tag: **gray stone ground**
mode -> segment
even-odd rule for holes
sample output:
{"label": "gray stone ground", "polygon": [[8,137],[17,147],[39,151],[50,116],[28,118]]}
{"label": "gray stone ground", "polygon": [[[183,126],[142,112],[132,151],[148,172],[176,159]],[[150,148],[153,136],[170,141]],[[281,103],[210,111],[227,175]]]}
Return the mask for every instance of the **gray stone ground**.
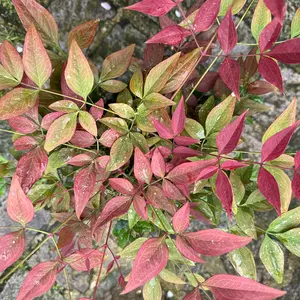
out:
{"label": "gray stone ground", "polygon": [[[58,24],[61,34],[60,39],[63,46],[66,39],[66,33],[75,26],[87,20],[101,18],[101,25],[98,34],[92,46],[88,49],[87,54],[95,63],[100,64],[107,55],[133,43],[137,44],[135,55],[141,57],[145,40],[157,32],[159,28],[157,20],[135,12],[124,11],[122,7],[135,3],[135,0],[41,0],[40,2],[52,12]],[[300,66],[289,67],[283,66],[282,71],[285,83],[286,95],[270,95],[265,97],[265,101],[271,108],[270,112],[261,114],[255,118],[254,126],[246,128],[247,141],[245,148],[259,151],[261,146],[260,140],[264,131],[274,119],[290,102],[294,96],[300,98]],[[282,286],[277,286],[267,273],[258,258],[260,241],[252,243],[252,249],[255,254],[257,264],[258,280],[263,283],[287,290],[289,294],[281,299],[288,300],[300,300],[300,260],[286,251],[285,271],[285,279]],[[54,257],[52,244],[44,244],[38,254],[34,256],[0,288],[0,300],[15,300],[19,288],[28,270],[38,262],[48,260]],[[6,28],[11,29],[18,42],[24,33],[11,6],[10,0],[0,0],[0,41],[11,31]],[[119,296],[120,290],[117,286],[117,275],[114,271],[101,283],[98,294],[97,299],[141,299],[141,294],[132,294],[128,296]],[[90,278],[87,274],[70,272],[72,300],[82,296],[90,296],[90,291],[95,282],[95,277]],[[203,266],[198,266],[199,274],[206,275],[225,272],[235,273],[226,256],[210,260]],[[64,278],[60,275],[54,289],[37,299],[54,300],[67,299],[64,288]],[[31,226],[37,228],[46,230],[52,225],[49,213],[45,211],[39,211]],[[11,144],[11,135],[0,132],[0,155],[8,157]],[[5,206],[6,194],[0,200],[0,226],[10,226],[12,223],[6,215]],[[239,28],[240,41],[253,42],[247,21]],[[299,0],[287,0],[288,8],[287,24],[290,23],[291,17],[299,6]],[[27,236],[27,244],[31,250],[42,239],[41,235],[34,236]],[[275,216],[264,214],[258,217],[261,227],[265,227]],[[299,149],[300,132],[299,130],[291,142],[291,150]],[[289,35],[289,25],[284,30],[282,40]],[[125,262],[122,267],[126,269],[130,268],[130,262]],[[0,122],[0,128],[6,128],[5,122]],[[194,229],[199,229],[200,224],[193,224]],[[195,2],[192,0],[186,0],[187,5]],[[239,52],[246,50],[242,47],[235,50]]]}

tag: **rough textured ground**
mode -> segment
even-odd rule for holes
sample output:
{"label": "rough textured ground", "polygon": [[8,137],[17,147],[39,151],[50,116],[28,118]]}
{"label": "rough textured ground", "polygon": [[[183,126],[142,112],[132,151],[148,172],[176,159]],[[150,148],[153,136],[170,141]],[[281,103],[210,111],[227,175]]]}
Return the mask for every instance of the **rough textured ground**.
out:
{"label": "rough textured ground", "polygon": [[[88,56],[95,62],[100,65],[104,57],[109,54],[133,43],[137,44],[135,55],[141,57],[145,40],[158,31],[159,27],[156,19],[134,12],[124,11],[122,7],[135,3],[135,0],[44,0],[39,1],[52,12],[58,24],[61,34],[60,39],[63,46],[66,39],[66,33],[75,26],[87,20],[101,18],[100,30],[94,42],[87,52]],[[265,97],[266,103],[272,108],[269,112],[257,116],[253,127],[246,128],[247,142],[244,148],[260,151],[260,140],[264,131],[274,119],[290,102],[295,95],[300,100],[300,66],[283,67],[283,75],[285,82],[286,95],[272,95]],[[258,258],[257,263],[258,281],[262,282],[278,288],[284,288],[289,294],[281,299],[288,300],[298,300],[300,296],[300,260],[286,251],[286,271],[283,286],[277,286],[266,272]],[[48,243],[10,278],[0,289],[0,300],[14,300],[22,281],[26,275],[28,269],[38,262],[51,259],[53,255],[52,245]],[[0,41],[12,30],[17,42],[24,33],[11,6],[10,0],[0,0]],[[117,287],[117,276],[112,272],[100,286],[97,299],[140,299],[142,295],[119,296],[120,291]],[[88,275],[72,272],[71,277],[72,300],[84,295],[89,296],[88,292],[95,283],[95,278],[90,279]],[[232,268],[226,256],[208,261],[204,266],[199,266],[199,273],[203,275],[226,272],[234,273]],[[67,298],[64,289],[60,286],[64,286],[64,277],[59,277],[57,286],[39,299],[58,300]],[[51,226],[49,213],[45,211],[40,211],[31,226],[46,230]],[[11,135],[0,132],[0,155],[8,156],[11,145]],[[12,224],[6,215],[5,208],[6,195],[0,198],[0,226],[8,226]],[[253,42],[248,23],[241,25],[239,30],[240,40],[249,43]],[[299,6],[299,0],[288,0],[288,24],[290,23],[291,17]],[[42,239],[42,235],[32,236],[28,237],[27,243],[31,250]],[[259,219],[261,228],[273,219],[275,215],[263,215]],[[300,133],[299,130],[291,143],[291,149],[299,149]],[[252,247],[257,259],[260,241],[253,243]],[[289,35],[289,25],[284,29],[283,38]],[[6,128],[4,122],[0,122],[0,128]],[[199,229],[199,224],[193,224],[194,229]],[[237,49],[237,52],[244,51],[242,47]],[[125,261],[123,268],[129,267]],[[189,4],[195,1],[184,1]],[[180,295],[175,299],[181,299]]]}

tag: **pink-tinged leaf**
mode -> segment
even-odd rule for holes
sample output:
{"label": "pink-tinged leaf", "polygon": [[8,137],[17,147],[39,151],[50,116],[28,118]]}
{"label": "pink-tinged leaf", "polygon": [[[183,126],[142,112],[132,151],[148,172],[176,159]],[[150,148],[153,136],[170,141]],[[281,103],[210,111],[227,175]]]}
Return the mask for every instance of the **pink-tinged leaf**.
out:
{"label": "pink-tinged leaf", "polygon": [[275,61],[271,58],[265,56],[261,56],[259,61],[258,70],[262,77],[270,83],[277,87],[284,94],[283,81],[280,69],[276,61]]}
{"label": "pink-tinged leaf", "polygon": [[202,180],[210,178],[216,174],[219,169],[217,166],[210,166],[206,168],[200,171],[202,172],[199,173],[199,178],[198,176],[197,181],[200,180]]}
{"label": "pink-tinged leaf", "polygon": [[230,54],[230,53],[236,45],[238,41],[237,33],[236,30],[235,25],[233,21],[232,14],[232,9],[230,8],[227,13],[225,17],[223,19],[219,27],[218,32],[218,39],[222,49],[226,55]]}
{"label": "pink-tinged leaf", "polygon": [[79,122],[83,129],[84,129],[88,132],[94,136],[97,136],[98,134],[98,132],[96,122],[91,114],[85,111],[80,111],[79,114]]}
{"label": "pink-tinged leaf", "polygon": [[217,135],[216,142],[219,154],[221,155],[231,153],[237,146],[241,136],[246,116],[248,112],[249,111],[246,111],[230,124],[228,125]]}
{"label": "pink-tinged leaf", "polygon": [[182,146],[178,146],[173,149],[173,154],[177,157],[182,158],[186,158],[190,157],[197,156],[200,154],[197,150]]}
{"label": "pink-tinged leaf", "polygon": [[25,249],[25,237],[24,230],[20,230],[18,231],[9,233],[1,237],[0,238],[0,272],[3,272],[5,270],[15,262],[21,257]]}
{"label": "pink-tinged leaf", "polygon": [[102,98],[94,104],[98,106],[99,107],[92,106],[90,110],[90,114],[94,117],[95,121],[97,121],[101,119],[103,115],[104,111],[104,110],[100,108],[104,108],[104,102]]}
{"label": "pink-tinged leaf", "polygon": [[113,129],[108,129],[102,134],[99,140],[99,141],[103,146],[111,148],[114,143],[114,142],[122,135]]}
{"label": "pink-tinged leaf", "polygon": [[48,130],[53,122],[61,116],[65,114],[62,112],[51,112],[53,113],[49,113],[44,116],[41,123],[41,127],[46,130]]}
{"label": "pink-tinged leaf", "polygon": [[201,254],[209,256],[218,256],[227,253],[231,251],[245,246],[250,243],[252,239],[249,237],[239,236],[232,234],[227,233],[221,230],[215,229],[208,229],[206,230],[202,230],[197,232],[193,232],[185,233],[184,236],[194,250]]}
{"label": "pink-tinged leaf", "polygon": [[75,93],[86,99],[88,95],[91,91],[93,87],[94,81],[94,76],[89,64],[87,60],[82,51],[75,40],[73,40],[70,49],[69,53],[67,66],[65,70],[65,77],[68,87]]}
{"label": "pink-tinged leaf", "polygon": [[249,165],[235,160],[227,160],[221,164],[221,169],[226,170],[235,170],[239,168],[243,168],[248,166]]}
{"label": "pink-tinged leaf", "polygon": [[221,2],[220,0],[207,0],[199,9],[195,19],[194,25],[194,29],[196,32],[200,32],[207,31],[214,23],[217,17],[220,10],[220,6]]}
{"label": "pink-tinged leaf", "polygon": [[300,169],[300,151],[298,151],[295,156],[294,159],[295,165],[295,169],[298,170]]}
{"label": "pink-tinged leaf", "polygon": [[262,162],[265,162],[273,160],[280,156],[282,154],[283,154],[293,134],[299,125],[300,121],[280,131],[265,141],[262,148]]}
{"label": "pink-tinged leaf", "polygon": [[153,153],[152,159],[151,162],[151,169],[154,175],[158,177],[162,178],[165,176],[166,168],[164,158],[158,148],[156,148]]}
{"label": "pink-tinged leaf", "polygon": [[149,160],[138,147],[135,148],[134,159],[134,175],[137,180],[141,183],[145,183],[149,184],[151,181],[152,176],[152,172],[150,162]]}
{"label": "pink-tinged leaf", "polygon": [[240,66],[238,62],[237,61],[230,58],[226,57],[221,65],[219,70],[219,74],[221,78],[226,85],[235,95],[239,100],[240,98]]}
{"label": "pink-tinged leaf", "polygon": [[148,187],[146,197],[147,199],[149,204],[150,204],[154,207],[160,209],[162,209],[168,212],[172,215],[174,215],[176,212],[176,208],[174,202],[166,198],[162,190],[157,186],[149,186],[149,189]]}
{"label": "pink-tinged leaf", "polygon": [[109,181],[110,186],[116,191],[125,195],[132,195],[135,193],[135,189],[131,182],[129,180],[122,178],[110,178]]}
{"label": "pink-tinged leaf", "polygon": [[175,143],[180,146],[189,146],[194,144],[198,144],[200,140],[186,136],[178,136],[174,138]]}
{"label": "pink-tinged leaf", "polygon": [[137,3],[127,7],[125,7],[125,9],[137,11],[146,14],[157,17],[162,16],[168,13],[172,8],[176,6],[176,5],[173,1],[169,0],[163,0],[165,1],[157,0],[144,0]]}
{"label": "pink-tinged leaf", "polygon": [[76,130],[70,141],[73,145],[84,148],[87,148],[95,144],[96,140],[94,136],[87,132],[82,130]]}
{"label": "pink-tinged leaf", "polygon": [[199,172],[207,167],[212,166],[217,164],[217,159],[212,159],[210,160],[202,160],[194,162],[190,162],[184,163],[176,167],[172,170],[170,172],[167,177],[169,180],[176,184],[190,184],[194,183],[199,175]]}
{"label": "pink-tinged leaf", "polygon": [[37,142],[34,137],[28,136],[23,136],[14,141],[14,148],[18,151],[30,150],[39,144]]}
{"label": "pink-tinged leaf", "polygon": [[295,171],[292,181],[292,189],[293,193],[298,200],[300,200],[300,170],[296,171]]}
{"label": "pink-tinged leaf", "polygon": [[19,83],[22,80],[24,71],[23,66],[22,59],[19,53],[18,52],[8,41],[4,40],[2,45],[0,49],[0,60],[3,66],[10,75],[12,75]]}
{"label": "pink-tinged leaf", "polygon": [[[101,265],[101,263],[103,259],[103,253],[96,249],[94,249],[84,248],[77,251],[64,259],[64,263],[65,262],[71,266],[74,270],[79,271],[89,271],[94,268]],[[87,267],[86,261],[88,261],[88,265]]]}
{"label": "pink-tinged leaf", "polygon": [[281,215],[281,209],[280,192],[278,184],[276,180],[272,174],[262,167],[261,166],[258,175],[258,187],[260,191],[267,200],[275,209],[277,211],[278,215]]}
{"label": "pink-tinged leaf", "polygon": [[95,155],[91,153],[84,153],[74,156],[74,157],[67,161],[67,164],[75,166],[79,166],[79,167],[87,165],[92,163],[92,162],[95,157]]}
{"label": "pink-tinged leaf", "polygon": [[8,120],[9,125],[16,131],[25,134],[29,134],[34,132],[38,130],[40,126],[30,119],[24,116],[17,116],[19,117],[15,117]]}
{"label": "pink-tinged leaf", "polygon": [[171,19],[166,15],[162,16],[160,16],[159,19],[160,27],[163,29],[167,28],[165,27],[169,27],[177,24],[176,23],[176,22]]}
{"label": "pink-tinged leaf", "polygon": [[185,113],[184,104],[184,98],[182,97],[175,110],[172,117],[171,125],[174,136],[176,136],[182,132],[184,128],[185,124],[186,117]]}
{"label": "pink-tinged leaf", "polygon": [[38,91],[30,89],[20,88],[15,88],[4,95],[0,100],[0,120],[4,120],[13,118],[21,115],[27,112],[32,108],[33,108],[38,98]]}
{"label": "pink-tinged leaf", "polygon": [[75,206],[76,214],[79,220],[83,211],[92,195],[94,186],[96,182],[96,174],[93,169],[92,167],[88,167],[79,171],[76,175],[74,181]]}
{"label": "pink-tinged leaf", "polygon": [[200,294],[199,289],[197,286],[192,292],[186,295],[183,299],[184,300],[202,300],[202,298]]}
{"label": "pink-tinged leaf", "polygon": [[175,214],[172,219],[173,225],[174,228],[177,233],[182,233],[187,229],[189,225],[190,211],[190,205],[188,201],[187,203],[182,206]]}
{"label": "pink-tinged leaf", "polygon": [[41,88],[45,83],[49,79],[52,72],[52,67],[51,62],[46,50],[43,45],[43,44],[35,27],[32,25],[28,30],[25,39],[23,57],[23,61],[24,69],[26,74],[37,86]]}
{"label": "pink-tinged leaf", "polygon": [[169,181],[167,180],[163,180],[162,187],[164,194],[166,197],[172,200],[185,200],[185,198],[181,193],[179,189],[173,184]]}
{"label": "pink-tinged leaf", "polygon": [[50,261],[48,262],[44,262],[37,265],[29,272],[22,285],[18,295],[16,299],[19,300],[30,300],[43,294],[51,288],[55,282],[57,274],[58,268],[58,262],[54,261]]}
{"label": "pink-tinged leaf", "polygon": [[161,238],[151,238],[144,242],[138,252],[133,265],[129,280],[124,290],[121,294],[125,294],[135,289],[140,286],[149,281],[160,273],[164,269],[167,264],[168,258],[168,248],[165,243]]}
{"label": "pink-tinged leaf", "polygon": [[176,247],[181,254],[186,258],[192,261],[199,263],[203,263],[205,262],[201,257],[189,244],[182,236],[178,235],[176,237]]}
{"label": "pink-tinged leaf", "polygon": [[221,202],[230,219],[232,218],[232,211],[233,195],[233,191],[232,186],[226,174],[221,170],[219,170],[216,181],[216,194],[219,199]]}
{"label": "pink-tinged leaf", "polygon": [[220,75],[216,72],[208,72],[204,77],[200,84],[197,86],[196,90],[201,92],[206,93],[212,89],[213,89],[214,86],[219,76]]}
{"label": "pink-tinged leaf", "polygon": [[279,19],[281,19],[284,11],[285,9],[285,1],[283,0],[275,0],[277,1],[271,0],[264,0],[264,2],[265,4],[274,16],[275,17]]}
{"label": "pink-tinged leaf", "polygon": [[162,61],[164,57],[164,45],[162,44],[146,44],[144,51],[144,67],[145,69],[149,69],[155,66],[161,62],[163,62]]}
{"label": "pink-tinged leaf", "polygon": [[280,35],[282,29],[282,25],[280,21],[279,20],[275,18],[264,28],[259,37],[259,43],[260,51],[263,52],[271,48],[273,45],[277,40]]}
{"label": "pink-tinged leaf", "polygon": [[133,201],[133,205],[135,210],[138,214],[143,220],[147,220],[148,218],[148,211],[145,199],[143,197],[139,196],[134,196]]}
{"label": "pink-tinged leaf", "polygon": [[294,38],[296,39],[292,39],[280,44],[274,48],[269,52],[268,51],[268,55],[283,63],[290,64],[296,64],[300,63],[300,38]]}
{"label": "pink-tinged leaf", "polygon": [[185,37],[191,35],[191,32],[178,25],[172,25],[165,28],[157,34],[145,42],[148,44],[154,43],[154,44],[158,43],[175,46],[181,43]]}
{"label": "pink-tinged leaf", "polygon": [[271,84],[266,81],[262,80],[259,80],[252,82],[248,85],[247,90],[247,91],[249,94],[258,95],[264,95],[266,94],[275,92],[275,87]]}
{"label": "pink-tinged leaf", "polygon": [[68,35],[67,43],[69,48],[70,48],[72,41],[75,40],[81,49],[84,49],[89,47],[93,41],[99,25],[100,20],[98,19],[96,20],[92,20],[81,24],[72,29],[70,33]]}
{"label": "pink-tinged leaf", "polygon": [[156,130],[161,138],[166,139],[171,139],[175,136],[174,135],[172,131],[172,130],[163,123],[158,121],[159,120],[153,119],[154,127],[155,125]]}
{"label": "pink-tinged leaf", "polygon": [[17,165],[16,174],[18,176],[21,186],[23,190],[26,194],[32,186],[37,180],[41,178],[47,166],[48,162],[48,156],[44,149],[40,147],[36,147],[36,148],[26,154],[22,156]]}
{"label": "pink-tinged leaf", "polygon": [[33,218],[34,214],[34,209],[32,203],[26,196],[20,184],[19,179],[15,174],[12,179],[10,190],[7,201],[7,212],[10,218],[15,221],[25,226],[25,224],[30,222]]}
{"label": "pink-tinged leaf", "polygon": [[226,299],[235,300],[242,300],[240,299],[248,300],[252,299],[267,300],[271,300],[283,296],[286,292],[275,289],[261,284],[251,279],[239,276],[230,275],[226,274],[219,274],[211,277],[203,284],[210,289],[216,299],[217,300],[228,300]]}
{"label": "pink-tinged leaf", "polygon": [[96,222],[93,229],[94,232],[97,228],[102,226],[114,219],[121,216],[126,213],[129,209],[132,201],[132,197],[126,196],[119,196],[112,199],[106,204]]}

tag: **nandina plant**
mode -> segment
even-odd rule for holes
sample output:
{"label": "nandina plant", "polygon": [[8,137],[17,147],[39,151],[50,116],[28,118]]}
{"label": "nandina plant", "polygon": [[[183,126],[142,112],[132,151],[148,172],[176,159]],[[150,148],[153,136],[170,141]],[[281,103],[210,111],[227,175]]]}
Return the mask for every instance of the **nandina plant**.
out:
{"label": "nandina plant", "polygon": [[[0,176],[11,179],[6,212],[16,224],[0,240],[0,269],[3,283],[46,243],[53,243],[56,259],[40,263],[30,270],[18,294],[17,300],[34,299],[53,287],[58,273],[63,272],[66,280],[67,297],[72,298],[68,284],[69,269],[97,274],[95,288],[84,299],[96,299],[99,284],[113,268],[119,271],[120,294],[125,294],[143,287],[144,299],[162,299],[161,282],[173,283],[180,292],[179,300],[219,299],[272,299],[282,296],[285,292],[257,283],[254,255],[247,245],[260,242],[260,258],[268,273],[280,284],[284,278],[284,247],[300,257],[300,207],[289,210],[292,197],[300,198],[300,153],[286,153],[289,142],[299,123],[296,119],[296,98],[263,134],[261,152],[251,154],[243,146],[242,132],[246,121],[251,126],[252,115],[268,110],[259,96],[269,93],[284,93],[284,87],[278,62],[289,64],[300,63],[300,15],[298,10],[292,23],[291,40],[277,42],[282,29],[287,8],[283,0],[259,0],[253,15],[251,28],[255,43],[248,44],[249,52],[236,54],[234,50],[238,42],[237,30],[255,1],[237,0],[199,0],[185,13],[179,0],[144,0],[126,8],[160,18],[162,30],[147,41],[143,58],[134,58],[134,44],[105,58],[100,69],[85,58],[84,51],[92,42],[100,20],[89,21],[74,28],[67,38],[68,51],[64,52],[58,42],[58,28],[52,15],[34,0],[12,0],[17,12],[27,32],[22,57],[7,40],[0,47],[0,87],[4,92],[0,102],[0,120],[7,120],[12,130],[0,129],[13,135],[14,149],[12,153],[18,163],[1,159]],[[206,279],[194,272],[194,265],[229,252],[229,258],[238,275],[216,274]],[[51,232],[29,227],[35,212],[41,209],[49,210],[58,226]],[[274,210],[278,216],[264,230],[256,226],[255,217],[257,212],[268,212]],[[26,236],[29,231],[44,235],[42,242],[30,253],[26,252]],[[177,6],[183,19],[179,25],[165,15]],[[120,263],[124,258],[132,258],[133,265],[129,275]],[[206,225],[207,229],[196,231],[190,230],[190,223]],[[114,253],[111,240],[117,241],[122,251]],[[234,14],[240,14],[239,22],[235,23]],[[208,60],[210,65],[206,68],[200,66]],[[166,57],[164,44],[172,46],[168,48]]]}

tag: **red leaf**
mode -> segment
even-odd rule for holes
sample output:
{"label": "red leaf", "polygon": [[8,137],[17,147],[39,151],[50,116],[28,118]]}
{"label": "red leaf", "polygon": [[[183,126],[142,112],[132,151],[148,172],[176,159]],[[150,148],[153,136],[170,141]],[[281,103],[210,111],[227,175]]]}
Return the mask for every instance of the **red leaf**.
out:
{"label": "red leaf", "polygon": [[177,147],[173,149],[173,154],[177,157],[181,158],[185,158],[189,157],[198,156],[199,154],[199,152],[197,150],[182,146],[177,146]]}
{"label": "red leaf", "polygon": [[174,140],[177,145],[184,146],[188,146],[199,143],[199,139],[198,141],[197,139],[186,136],[178,136],[174,138]]}
{"label": "red leaf", "polygon": [[192,261],[199,263],[203,263],[205,262],[200,256],[188,243],[182,236],[178,235],[176,237],[176,247],[181,254],[186,258]]}
{"label": "red leaf", "polygon": [[282,154],[283,154],[293,134],[297,128],[300,123],[300,121],[284,129],[272,136],[263,144],[262,151],[262,162],[265,162],[273,160],[280,156]]}
{"label": "red leaf", "polygon": [[95,154],[89,153],[84,153],[75,156],[66,162],[70,165],[77,166],[84,166],[92,163],[93,160],[95,156]]}
{"label": "red leaf", "polygon": [[238,161],[234,160],[227,160],[221,164],[221,169],[226,170],[235,170],[239,168],[247,167],[248,165]]}
{"label": "red leaf", "polygon": [[173,131],[163,123],[158,121],[159,120],[153,119],[154,127],[155,125],[156,130],[161,138],[166,139],[172,139],[174,136]]}
{"label": "red leaf", "polygon": [[285,8],[285,4],[284,0],[275,0],[277,1],[271,0],[264,0],[265,3],[268,8],[275,17],[281,19]]}
{"label": "red leaf", "polygon": [[153,36],[153,37],[146,41],[146,44],[151,44],[151,43],[155,44],[158,43],[175,46],[176,45],[180,44],[184,38],[192,34],[191,33],[191,32],[178,25],[172,25],[165,28],[157,34]]}
{"label": "red leaf", "polygon": [[12,118],[8,120],[9,125],[16,131],[25,134],[29,134],[34,132],[38,130],[39,127],[40,126],[28,118],[24,116],[17,116],[19,117]]}
{"label": "red leaf", "polygon": [[76,130],[73,136],[70,141],[73,145],[84,148],[87,148],[93,145],[96,141],[95,137],[89,133],[83,130]]}
{"label": "red leaf", "polygon": [[160,151],[156,148],[153,153],[153,154],[151,162],[151,169],[154,175],[158,177],[162,178],[165,176],[166,168],[164,159]]}
{"label": "red leaf", "polygon": [[206,93],[210,91],[214,86],[219,76],[220,75],[216,72],[208,72],[204,77],[203,79],[197,87],[196,90],[201,92]]}
{"label": "red leaf", "polygon": [[230,124],[228,125],[224,128],[222,130],[217,136],[216,140],[218,151],[220,155],[225,154],[231,153],[237,146],[241,136],[246,116],[248,112],[249,111],[246,111],[241,115],[234,121]]}
{"label": "red leaf", "polygon": [[135,189],[131,182],[126,179],[120,178],[110,178],[109,181],[110,186],[116,191],[125,195],[132,195],[135,193]]}
{"label": "red leaf", "polygon": [[288,64],[296,64],[300,63],[300,38],[296,38],[287,41],[283,43],[281,43],[269,52],[268,51],[268,56],[270,56],[281,62]]}
{"label": "red leaf", "polygon": [[203,230],[196,232],[192,232],[184,234],[184,236],[189,243],[190,243],[191,247],[195,249],[198,253],[209,256],[218,256],[227,253],[231,251],[242,247],[250,243],[252,239],[249,237],[245,237],[239,236],[232,234],[227,233],[221,230],[215,229],[206,229],[208,230]]}
{"label": "red leaf", "polygon": [[196,32],[200,32],[207,31],[214,23],[218,15],[220,9],[220,5],[221,1],[219,0],[208,0],[200,7],[195,19],[194,25],[194,29]]}
{"label": "red leaf", "polygon": [[164,29],[167,27],[174,25],[176,25],[176,22],[171,19],[166,15],[159,17],[159,20],[160,26],[163,30]]}
{"label": "red leaf", "polygon": [[140,196],[135,195],[133,199],[133,205],[135,210],[143,220],[147,220],[148,218],[148,210],[146,205],[146,201]]}
{"label": "red leaf", "polygon": [[51,113],[50,113],[44,116],[41,123],[41,127],[44,129],[48,130],[53,122],[61,116],[65,114],[62,112],[53,112]]}
{"label": "red leaf", "polygon": [[283,82],[281,72],[278,65],[276,61],[275,61],[271,58],[265,56],[261,56],[259,61],[258,70],[262,77],[270,83],[277,87],[282,93],[284,93]]}
{"label": "red leaf", "polygon": [[22,188],[26,194],[32,186],[37,180],[41,178],[47,166],[48,162],[48,158],[47,154],[44,149],[40,148],[41,147],[37,147],[26,154],[22,156],[17,165],[16,174],[18,176],[20,184],[21,184]]}
{"label": "red leaf", "polygon": [[90,110],[90,114],[94,117],[95,121],[97,121],[101,119],[103,115],[104,111],[103,109],[99,108],[98,107],[100,107],[104,108],[104,102],[102,98],[97,102],[96,101],[95,105],[99,106],[97,107],[93,106],[92,106]]}
{"label": "red leaf", "polygon": [[171,124],[172,130],[175,136],[176,136],[182,132],[184,128],[186,119],[184,107],[184,98],[182,97],[175,110],[173,114]]}
{"label": "red leaf", "polygon": [[220,43],[222,49],[226,55],[228,55],[236,45],[238,41],[238,38],[234,22],[233,23],[232,13],[232,9],[230,8],[227,13],[225,17],[223,19],[219,27],[218,32],[218,39]]}
{"label": "red leaf", "polygon": [[152,238],[144,242],[141,247],[136,256],[130,276],[129,280],[124,290],[121,294],[125,294],[135,289],[140,286],[149,281],[160,273],[165,267],[167,263],[168,259],[168,248],[164,242],[161,238]]}
{"label": "red leaf", "polygon": [[177,184],[191,184],[195,182],[198,176],[200,171],[207,167],[212,166],[217,164],[217,159],[212,159],[210,160],[202,160],[194,162],[190,162],[184,163],[176,167],[172,170],[170,172],[167,177],[168,179]]}
{"label": "red leaf", "polygon": [[298,151],[295,156],[294,158],[295,164],[295,169],[298,170],[300,169],[300,151]]}
{"label": "red leaf", "polygon": [[134,175],[137,180],[141,183],[145,183],[149,184],[151,180],[152,176],[151,166],[149,161],[148,159],[138,147],[135,148],[134,161]]}
{"label": "red leaf", "polygon": [[131,204],[131,199],[133,198],[126,196],[119,196],[112,199],[106,204],[96,222],[93,229],[94,232],[97,228],[102,226],[114,219],[126,213],[129,209]]}
{"label": "red leaf", "polygon": [[29,300],[39,296],[43,294],[50,289],[53,285],[56,279],[58,267],[58,263],[55,261],[50,261],[48,262],[44,262],[37,265],[29,272],[22,285],[16,300]]}
{"label": "red leaf", "polygon": [[96,183],[96,174],[92,168],[90,166],[79,171],[76,175],[74,181],[75,206],[76,214],[79,220],[83,211],[92,195],[95,183]]}
{"label": "red leaf", "polygon": [[226,174],[221,170],[219,170],[216,181],[216,194],[219,199],[221,202],[230,219],[232,218],[232,213],[233,193],[232,186]]}
{"label": "red leaf", "polygon": [[105,131],[104,132],[101,136],[99,140],[100,143],[106,147],[112,147],[113,143],[122,135],[113,129],[109,129]]}
{"label": "red leaf", "polygon": [[263,52],[271,48],[278,38],[280,34],[282,29],[282,25],[280,21],[279,20],[275,18],[264,28],[259,37],[259,43],[260,51]]}
{"label": "red leaf", "polygon": [[167,180],[163,180],[162,187],[164,193],[166,197],[172,200],[185,200],[185,199],[184,195],[183,197],[179,189],[173,184],[169,181]]}
{"label": "red leaf", "polygon": [[202,298],[200,294],[199,289],[197,286],[192,292],[186,295],[183,299],[184,300],[202,300]]}
{"label": "red leaf", "polygon": [[212,177],[219,169],[217,166],[210,166],[204,169],[199,173],[199,178],[198,176],[197,181],[207,179]]}
{"label": "red leaf", "polygon": [[37,142],[34,137],[28,136],[23,136],[14,141],[14,146],[17,151],[19,151],[30,150],[39,144]]}
{"label": "red leaf", "polygon": [[185,231],[188,227],[189,225],[190,209],[190,205],[188,201],[187,203],[182,206],[175,214],[172,221],[173,222],[173,226],[175,230],[177,233],[181,233]]}
{"label": "red leaf", "polygon": [[144,0],[142,1],[127,7],[124,8],[126,9],[133,10],[141,12],[145,14],[146,14],[157,17],[162,16],[168,13],[172,8],[176,6],[176,5],[173,1],[169,0],[163,0],[165,1],[157,0]]}
{"label": "red leaf", "polygon": [[247,91],[249,94],[258,95],[263,95],[274,92],[275,89],[274,86],[266,81],[262,80],[258,80],[253,82],[252,82],[248,85],[247,90]]}
{"label": "red leaf", "polygon": [[228,300],[226,299],[234,300],[242,300],[240,299],[248,300],[252,299],[263,300],[271,300],[283,296],[286,292],[275,289],[261,284],[251,279],[239,276],[230,275],[226,274],[219,274],[213,276],[206,281],[203,285],[207,286],[212,292],[214,296],[217,300]]}
{"label": "red leaf", "polygon": [[155,66],[161,62],[163,60],[164,56],[164,45],[162,44],[146,44],[144,51],[144,67],[145,69],[149,69]]}
{"label": "red leaf", "polygon": [[221,65],[219,70],[219,74],[221,78],[226,85],[235,95],[239,100],[240,98],[240,93],[239,89],[240,81],[240,66],[238,62],[237,61],[230,58],[226,57]]}
{"label": "red leaf", "polygon": [[300,200],[300,152],[299,150],[296,154],[294,159],[295,163],[295,169],[294,176],[292,182],[292,189],[294,194],[296,198]]}
{"label": "red leaf", "polygon": [[21,257],[25,249],[25,237],[24,230],[20,230],[18,231],[9,233],[1,237],[0,238],[0,272],[3,272],[5,270],[15,262]]}
{"label": "red leaf", "polygon": [[258,187],[260,191],[270,204],[274,207],[278,214],[279,215],[281,215],[281,210],[280,193],[277,181],[276,180],[272,174],[262,167],[260,167],[258,175]]}

